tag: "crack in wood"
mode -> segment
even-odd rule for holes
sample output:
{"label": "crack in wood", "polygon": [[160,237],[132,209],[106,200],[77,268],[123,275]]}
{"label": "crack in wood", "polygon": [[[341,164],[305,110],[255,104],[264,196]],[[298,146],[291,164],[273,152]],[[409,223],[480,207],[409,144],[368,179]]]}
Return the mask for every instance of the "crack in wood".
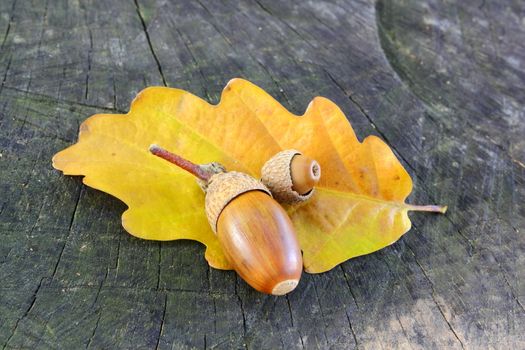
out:
{"label": "crack in wood", "polygon": [[0,46],[0,52],[2,52],[4,48],[4,46],[7,40],[8,36],[10,32],[11,26],[13,22],[16,4],[18,0],[14,0],[12,3],[10,12],[9,19],[4,36],[2,42]]}
{"label": "crack in wood", "polygon": [[33,308],[36,302],[38,294],[45,278],[46,277],[41,277],[40,281],[32,295],[29,307],[28,307],[24,313],[16,322],[12,331],[10,335],[7,339],[3,347],[2,346],[2,350],[6,349],[10,341],[13,337],[15,335],[17,328],[18,330],[19,323],[27,317]]}
{"label": "crack in wood", "polygon": [[67,244],[72,231],[73,225],[77,212],[78,207],[84,187],[84,184],[81,184],[76,199],[75,204],[69,225],[66,236],[65,235],[64,242],[58,255],[58,257],[52,273],[51,278],[54,279],[60,262],[62,258],[65,248]]}
{"label": "crack in wood", "polygon": [[459,343],[462,349],[465,349],[464,343],[460,338],[458,334],[446,316],[441,306],[437,301],[435,297],[436,293],[433,282],[432,281],[427,274],[426,270],[423,267],[418,260],[417,257],[411,247],[407,244],[408,249],[414,257],[414,260],[420,269],[423,274],[425,278],[430,284],[431,291],[430,295],[438,310],[443,319],[452,333]]}
{"label": "crack in wood", "polygon": [[92,62],[93,44],[93,39],[91,29],[88,27],[89,40],[90,44],[88,52],[87,63],[87,70],[85,84],[85,94],[84,96],[85,100],[88,100],[89,90],[89,84],[90,74],[92,66]]}
{"label": "crack in wood", "polygon": [[163,70],[157,55],[153,47],[153,46],[147,27],[147,25],[141,11],[138,0],[133,0],[136,8],[136,11],[141,23],[150,51],[155,61],[164,86],[168,86],[166,79],[164,75]]}
{"label": "crack in wood", "polygon": [[4,88],[5,84],[8,74],[11,64],[12,59],[12,55],[9,55],[8,62],[7,62],[4,74],[2,81],[0,85],[0,95]]}
{"label": "crack in wood", "polygon": [[260,0],[254,0],[255,3],[265,12],[273,19],[275,19],[281,23],[287,28],[300,38],[300,39],[312,48],[317,49],[310,41],[305,38],[302,34],[286,21],[282,19],[271,11],[270,9],[262,4]]}
{"label": "crack in wood", "polygon": [[48,133],[47,129],[35,123],[28,121],[27,118],[21,119],[17,117],[12,117],[11,119],[16,122],[22,123],[20,128],[21,130],[27,126],[28,126],[38,131],[39,131],[43,132],[38,136],[42,138],[47,138],[53,140],[58,140],[68,145],[74,142],[74,140],[68,139],[65,138],[57,134]]}
{"label": "crack in wood", "polygon": [[211,102],[212,104],[212,99],[210,94],[206,86],[208,85],[207,80],[202,70],[196,57],[193,53],[189,46],[191,42],[187,39],[184,36],[181,31],[177,28],[173,22],[173,27],[183,44],[186,50],[190,56],[193,63],[195,67],[199,73],[203,82],[202,87],[206,97],[210,104]]}
{"label": "crack in wood", "polygon": [[89,349],[94,338],[100,322],[100,320],[102,316],[102,311],[99,311],[98,314],[97,320],[94,327],[90,337],[86,345],[86,349]]}
{"label": "crack in wood", "polygon": [[[46,26],[45,25],[47,20],[49,0],[45,0],[44,11],[42,19],[42,23],[41,28],[39,39],[37,47],[36,59],[37,61],[40,57],[41,47],[44,36]],[[29,91],[32,83],[34,64],[33,64],[30,69],[29,74],[28,83],[25,90]]]}
{"label": "crack in wood", "polygon": [[[168,298],[168,294],[166,292],[164,299],[164,303],[162,315],[159,330],[157,337],[157,341],[155,347],[156,350],[158,350],[160,345],[160,341],[163,333],[165,320],[166,318],[166,314]],[[206,349],[206,336],[204,336],[204,341],[205,347]]]}
{"label": "crack in wood", "polygon": [[358,349],[359,347],[359,345],[356,334],[352,325],[352,323],[350,317],[350,316],[346,310],[345,309],[345,313],[349,328],[351,332],[355,345],[355,349]]}
{"label": "crack in wood", "polygon": [[400,319],[399,320],[399,316],[396,312],[395,315],[399,325],[400,325],[402,332],[405,337],[406,338],[410,349],[413,349],[413,347],[411,343],[410,344],[410,339]]}
{"label": "crack in wood", "polygon": [[339,265],[339,266],[342,271],[343,277],[354,302],[355,305],[358,310],[360,308],[355,295],[349,281],[346,270],[344,268],[344,263],[343,263]]}
{"label": "crack in wood", "polygon": [[159,241],[158,244],[158,252],[157,277],[156,290],[159,290],[161,281],[161,273],[162,255],[162,242]]}
{"label": "crack in wood", "polygon": [[288,310],[290,317],[291,328],[296,330],[299,337],[302,349],[306,348],[305,347],[303,340],[303,337],[300,330],[295,324],[292,310],[291,305],[290,299],[289,298],[289,294],[287,294],[285,295],[287,306],[288,306]]}
{"label": "crack in wood", "polygon": [[327,324],[325,323],[326,317],[324,313],[322,305],[320,300],[315,281],[316,280],[312,278],[311,283],[313,287],[316,300],[319,306],[319,309],[321,313],[321,317],[323,322],[322,332],[326,342],[327,346],[329,346],[330,342],[326,333],[326,330]]}
{"label": "crack in wood", "polygon": [[3,89],[11,91],[17,93],[21,93],[25,95],[25,97],[49,103],[59,104],[63,104],[71,106],[75,106],[89,108],[98,109],[107,111],[116,112],[119,114],[125,114],[127,111],[112,108],[104,106],[97,105],[81,102],[57,98],[48,95],[30,91],[17,88],[5,85],[2,85]]}
{"label": "crack in wood", "polygon": [[237,298],[238,303],[241,311],[242,319],[243,333],[245,337],[247,333],[247,331],[246,317],[245,314],[244,305],[241,296],[239,295],[238,288],[238,277],[236,274],[235,279],[235,281],[234,292]]}
{"label": "crack in wood", "polygon": [[[255,61],[264,71],[277,88],[279,92],[283,97],[287,101],[288,105],[292,105],[291,101],[285,92],[282,88],[278,83],[274,76],[271,74],[269,70],[258,57],[255,56],[248,50],[244,52]],[[206,11],[209,16],[213,21],[208,21],[214,28],[223,38],[230,48],[235,51],[235,47],[228,36],[221,30],[219,28],[215,22],[216,20],[214,14],[208,8],[201,0],[197,0],[197,3]],[[244,71],[241,66],[235,61],[236,65],[241,72],[245,72]]]}
{"label": "crack in wood", "polygon": [[502,277],[510,292],[513,299],[523,312],[525,312],[525,310],[524,306],[517,296],[514,290],[514,289],[509,282],[505,272],[499,261],[496,257],[491,251],[490,253],[491,255],[496,262],[501,273]]}

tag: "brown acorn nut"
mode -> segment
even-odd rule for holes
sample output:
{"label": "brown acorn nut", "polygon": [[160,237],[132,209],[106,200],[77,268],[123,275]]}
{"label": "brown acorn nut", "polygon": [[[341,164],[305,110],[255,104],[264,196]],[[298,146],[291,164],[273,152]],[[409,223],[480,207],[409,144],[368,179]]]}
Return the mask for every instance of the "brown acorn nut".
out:
{"label": "brown acorn nut", "polygon": [[226,172],[223,167],[215,163],[208,165],[196,165],[155,145],[151,145],[150,152],[179,166],[196,176],[200,185],[206,191],[205,204],[205,211],[212,230],[216,233],[227,259],[239,275],[250,285],[257,290],[268,294],[279,295],[287,294],[297,286],[302,272],[302,257],[294,227],[285,210],[271,197],[271,193],[261,182],[246,174],[238,172]]}
{"label": "brown acorn nut", "polygon": [[264,164],[261,173],[261,180],[269,189],[276,200],[282,203],[292,204],[304,201],[310,198],[314,192],[314,186],[319,182],[321,174],[321,168],[318,162],[308,157],[303,155],[298,150],[286,150],[278,153]]}

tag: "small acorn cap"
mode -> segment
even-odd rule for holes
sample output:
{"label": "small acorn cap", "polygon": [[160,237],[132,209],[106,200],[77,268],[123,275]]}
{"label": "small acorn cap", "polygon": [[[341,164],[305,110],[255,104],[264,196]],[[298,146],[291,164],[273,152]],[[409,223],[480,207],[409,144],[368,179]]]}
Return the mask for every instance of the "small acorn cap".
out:
{"label": "small acorn cap", "polygon": [[298,151],[293,149],[279,152],[264,164],[262,170],[261,180],[268,188],[276,200],[282,203],[293,204],[307,200],[314,194],[314,187],[319,181],[321,174],[321,169],[318,162],[303,155]]}
{"label": "small acorn cap", "polygon": [[217,222],[220,215],[224,208],[233,200],[241,194],[251,191],[261,191],[268,194],[271,198],[272,194],[269,190],[263,183],[248,175],[240,172],[231,171],[213,175],[209,180],[206,191],[205,204],[205,210],[210,225],[214,233],[217,233]]}

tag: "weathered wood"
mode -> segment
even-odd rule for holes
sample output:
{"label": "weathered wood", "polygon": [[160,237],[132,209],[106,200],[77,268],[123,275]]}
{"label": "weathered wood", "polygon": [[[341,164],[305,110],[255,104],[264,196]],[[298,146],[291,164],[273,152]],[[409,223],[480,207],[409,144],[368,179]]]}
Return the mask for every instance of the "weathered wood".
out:
{"label": "weathered wood", "polygon": [[[8,0],[0,2],[0,346],[7,348],[314,348],[525,348],[525,205],[525,56],[524,3],[516,0],[451,2],[389,1],[280,2],[267,0],[244,0],[239,2],[135,0],[120,1],[78,0],[40,1]],[[75,141],[79,123],[91,114],[125,112],[136,93],[148,85],[168,85],[185,89],[216,103],[225,84],[232,77],[244,77],[262,87],[299,115],[316,94],[331,98],[344,110],[360,138],[373,133],[389,142],[416,182],[410,201],[449,204],[447,216],[412,214],[413,228],[401,240],[379,252],[351,260],[323,275],[305,275],[295,292],[283,298],[260,295],[231,273],[208,268],[199,243],[184,241],[158,243],[133,238],[122,230],[119,218],[125,206],[117,200],[82,185],[80,179],[65,177],[51,168],[51,155]]]}

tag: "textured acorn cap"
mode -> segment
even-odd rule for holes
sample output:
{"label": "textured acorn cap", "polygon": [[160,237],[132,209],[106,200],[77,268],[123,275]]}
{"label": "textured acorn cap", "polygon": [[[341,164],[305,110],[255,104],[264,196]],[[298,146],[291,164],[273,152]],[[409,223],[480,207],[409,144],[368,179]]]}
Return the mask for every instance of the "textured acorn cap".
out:
{"label": "textured acorn cap", "polygon": [[217,230],[217,221],[222,211],[228,204],[231,201],[238,196],[244,193],[257,190],[265,192],[271,197],[273,195],[263,183],[244,173],[232,171],[231,172],[219,173],[212,176],[207,185],[205,201],[205,209],[208,220],[212,229],[216,234]]}
{"label": "textured acorn cap", "polygon": [[302,195],[293,189],[293,184],[292,180],[291,167],[292,158],[296,155],[302,155],[299,151],[291,149],[279,152],[264,164],[261,173],[261,181],[271,192],[273,196],[278,202],[292,204],[304,201],[310,198],[314,194],[314,189],[307,193]]}

